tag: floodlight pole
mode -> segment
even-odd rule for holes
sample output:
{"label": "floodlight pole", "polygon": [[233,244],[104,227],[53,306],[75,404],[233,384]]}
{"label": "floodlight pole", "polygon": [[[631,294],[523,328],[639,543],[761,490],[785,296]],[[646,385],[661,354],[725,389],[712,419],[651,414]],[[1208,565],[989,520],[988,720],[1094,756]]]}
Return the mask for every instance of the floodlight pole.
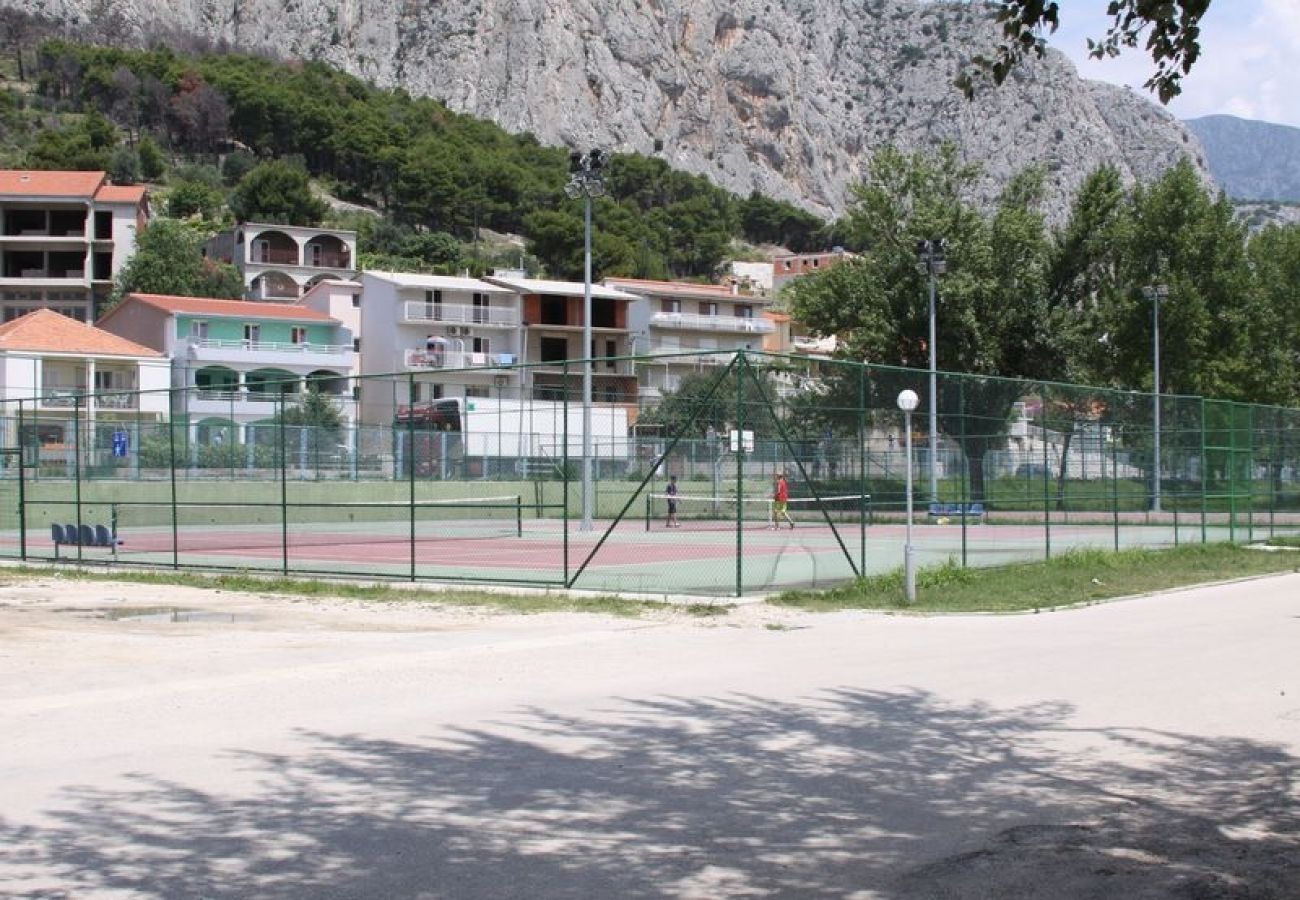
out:
{"label": "floodlight pole", "polygon": [[570,155],[570,179],[565,193],[572,198],[582,196],[584,200],[584,277],[583,342],[582,419],[582,515],[580,530],[586,532],[593,530],[592,447],[592,391],[593,383],[592,306],[592,200],[603,193],[602,169],[605,163],[605,151],[594,149],[585,155],[575,152]]}
{"label": "floodlight pole", "polygon": [[1161,512],[1161,414],[1160,401],[1161,389],[1159,312],[1161,303],[1168,295],[1167,285],[1160,284],[1142,288],[1143,295],[1152,303],[1153,313],[1153,475],[1151,511],[1157,513]]}
{"label": "floodlight pole", "polygon": [[929,323],[928,353],[929,359],[929,395],[928,402],[929,490],[931,502],[938,502],[937,447],[937,318],[936,314],[937,296],[936,276],[946,270],[945,246],[942,238],[920,240],[916,245],[917,254],[926,272],[928,281]]}

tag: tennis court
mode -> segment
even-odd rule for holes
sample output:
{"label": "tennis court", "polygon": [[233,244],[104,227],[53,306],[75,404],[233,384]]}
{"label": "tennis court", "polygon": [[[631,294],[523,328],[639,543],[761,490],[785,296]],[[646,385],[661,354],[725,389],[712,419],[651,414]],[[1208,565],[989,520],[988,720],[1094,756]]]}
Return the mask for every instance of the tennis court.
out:
{"label": "tennis court", "polygon": [[[679,495],[677,527],[667,526],[665,495],[644,495],[642,515],[596,520],[590,532],[562,507],[526,503],[519,494],[443,501],[280,505],[206,502],[175,506],[160,503],[124,502],[82,506],[83,521],[106,515],[118,543],[115,547],[62,546],[58,558],[144,566],[545,586],[653,594],[725,596],[840,583],[858,576],[884,573],[899,567],[908,528],[899,516],[872,512],[866,495],[792,499],[794,527],[773,525],[769,499]],[[1183,543],[1255,537],[1230,523],[1202,523],[1200,519],[1151,523],[1105,519],[1069,522],[997,522],[933,524],[919,515],[912,532],[920,566],[939,565],[951,560],[973,566],[1039,559],[1075,548],[1163,547]],[[25,549],[28,558],[56,558],[49,531],[28,531]],[[1275,523],[1260,523],[1259,537],[1280,530]],[[5,542],[12,553],[20,536],[10,533]],[[1282,532],[1300,528],[1282,522]]]}

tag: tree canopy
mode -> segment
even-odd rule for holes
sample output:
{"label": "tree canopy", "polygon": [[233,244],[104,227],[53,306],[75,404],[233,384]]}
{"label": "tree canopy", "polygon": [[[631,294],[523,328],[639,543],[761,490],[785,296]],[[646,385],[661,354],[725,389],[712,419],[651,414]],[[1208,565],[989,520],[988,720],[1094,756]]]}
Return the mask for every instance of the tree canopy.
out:
{"label": "tree canopy", "polygon": [[202,257],[201,250],[204,236],[176,220],[160,218],[154,220],[139,234],[135,253],[119,273],[115,294],[117,300],[131,292],[236,299],[243,297],[243,283],[236,268]]}
{"label": "tree canopy", "polygon": [[[1183,77],[1190,71],[1200,55],[1200,23],[1212,0],[1107,0],[1106,12],[1112,21],[1105,35],[1096,40],[1088,39],[1089,53],[1094,58],[1115,57],[1125,48],[1135,48],[1141,42],[1156,69],[1144,85],[1166,103],[1181,93]],[[996,18],[1002,29],[1002,41],[992,58],[976,57],[973,70],[963,73],[958,80],[958,86],[970,97],[976,89],[976,74],[987,74],[998,86],[1029,53],[1042,57],[1045,47],[1044,33],[1053,34],[1059,26],[1060,4],[1051,0],[999,0]]]}

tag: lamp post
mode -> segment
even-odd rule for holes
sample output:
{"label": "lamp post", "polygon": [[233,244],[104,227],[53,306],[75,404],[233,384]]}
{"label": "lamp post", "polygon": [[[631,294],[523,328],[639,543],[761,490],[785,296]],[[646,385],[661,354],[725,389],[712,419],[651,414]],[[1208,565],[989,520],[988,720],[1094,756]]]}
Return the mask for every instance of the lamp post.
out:
{"label": "lamp post", "polygon": [[916,251],[928,278],[929,318],[929,337],[928,341],[929,359],[929,474],[931,502],[938,502],[937,451],[937,380],[936,277],[946,271],[945,242],[942,238],[918,240]]}
{"label": "lamp post", "polygon": [[596,148],[585,154],[575,151],[570,154],[570,179],[565,188],[566,195],[571,199],[584,198],[584,260],[583,365],[582,400],[583,427],[582,432],[582,510],[581,531],[591,531],[593,527],[592,456],[592,404],[593,352],[591,328],[592,316],[592,254],[591,247],[592,225],[592,199],[604,195],[603,171],[608,158],[603,150]]}
{"label": "lamp post", "polygon": [[911,415],[920,402],[917,393],[909,389],[901,391],[897,398],[897,406],[904,414],[904,420],[906,463],[906,536],[904,554],[905,597],[908,603],[914,603],[916,598],[915,573],[915,555],[912,539],[913,511],[913,477],[912,432]]}
{"label": "lamp post", "polygon": [[1151,512],[1161,512],[1161,424],[1160,395],[1161,391],[1160,372],[1160,346],[1159,313],[1161,302],[1168,297],[1168,289],[1166,285],[1159,284],[1142,288],[1142,292],[1145,298],[1152,303],[1153,315],[1153,476],[1151,506]]}

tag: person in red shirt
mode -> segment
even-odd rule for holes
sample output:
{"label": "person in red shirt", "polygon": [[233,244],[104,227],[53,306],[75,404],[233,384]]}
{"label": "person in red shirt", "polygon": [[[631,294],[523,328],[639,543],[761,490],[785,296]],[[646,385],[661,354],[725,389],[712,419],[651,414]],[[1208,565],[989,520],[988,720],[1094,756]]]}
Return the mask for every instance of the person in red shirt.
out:
{"label": "person in red shirt", "polygon": [[789,492],[788,485],[783,472],[778,472],[776,476],[772,507],[772,516],[770,527],[774,529],[778,528],[782,519],[793,529],[795,524],[788,513]]}

